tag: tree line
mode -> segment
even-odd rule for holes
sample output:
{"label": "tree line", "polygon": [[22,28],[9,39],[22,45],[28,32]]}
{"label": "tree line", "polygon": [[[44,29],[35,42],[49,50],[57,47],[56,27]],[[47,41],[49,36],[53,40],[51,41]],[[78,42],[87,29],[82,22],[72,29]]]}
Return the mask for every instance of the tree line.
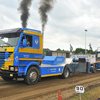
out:
{"label": "tree line", "polygon": [[[81,48],[77,48],[71,52],[74,53],[72,54],[85,54],[85,49]],[[95,54],[97,52],[95,51],[86,49],[86,54]],[[63,51],[67,52],[70,52],[69,50],[66,50],[58,48],[58,49],[54,51],[56,51],[65,52]],[[43,50],[43,54],[46,55],[46,51],[50,51],[50,49],[48,48],[44,48]]]}
{"label": "tree line", "polygon": [[[76,48],[76,50],[73,50],[72,53],[75,54],[85,54],[85,49],[81,48]],[[86,49],[86,54],[95,54],[96,51]],[[71,52],[67,50],[62,49],[64,50],[61,50],[59,47],[56,51],[64,51]]]}

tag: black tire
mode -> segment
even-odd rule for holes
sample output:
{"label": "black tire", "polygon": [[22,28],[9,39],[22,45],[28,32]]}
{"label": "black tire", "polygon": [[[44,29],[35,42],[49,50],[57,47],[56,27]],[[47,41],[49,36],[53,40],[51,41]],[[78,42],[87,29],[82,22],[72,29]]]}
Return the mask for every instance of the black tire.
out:
{"label": "black tire", "polygon": [[96,72],[96,68],[94,67],[92,67],[92,73],[95,73]]}
{"label": "black tire", "polygon": [[8,81],[12,81],[13,79],[13,78],[1,76],[3,80]]}
{"label": "black tire", "polygon": [[65,79],[69,77],[70,75],[70,71],[66,66],[63,71],[62,78]]}
{"label": "black tire", "polygon": [[37,83],[39,79],[39,71],[36,67],[32,67],[30,68],[29,68],[25,77],[24,78],[25,83],[29,85],[32,85]]}

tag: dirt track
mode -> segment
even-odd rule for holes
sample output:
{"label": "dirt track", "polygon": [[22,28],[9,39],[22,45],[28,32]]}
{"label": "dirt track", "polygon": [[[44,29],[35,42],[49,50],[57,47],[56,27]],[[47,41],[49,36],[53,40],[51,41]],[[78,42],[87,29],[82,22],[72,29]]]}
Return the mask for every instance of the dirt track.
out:
{"label": "dirt track", "polygon": [[80,85],[84,86],[86,91],[94,88],[95,87],[100,86],[100,72],[96,72],[98,73],[85,74],[79,73],[70,74],[72,75],[69,78],[65,79],[60,79],[57,77],[42,78],[42,81],[37,83],[36,85],[32,85],[30,86],[23,83],[25,82],[21,81],[18,81],[14,80],[10,82],[6,82],[0,78],[0,100],[57,100],[58,96],[58,90],[61,90],[61,92],[63,100],[67,100],[73,96],[78,95],[75,92],[75,87],[76,85]]}

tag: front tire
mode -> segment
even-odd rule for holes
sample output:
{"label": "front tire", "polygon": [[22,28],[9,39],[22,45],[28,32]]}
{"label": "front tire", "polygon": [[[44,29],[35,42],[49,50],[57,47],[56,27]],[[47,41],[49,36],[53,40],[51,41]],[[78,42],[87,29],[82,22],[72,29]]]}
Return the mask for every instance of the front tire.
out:
{"label": "front tire", "polygon": [[26,84],[31,85],[36,84],[38,82],[39,78],[39,70],[35,67],[30,67],[32,68],[28,68],[30,69],[28,70],[26,75],[24,79]]}
{"label": "front tire", "polygon": [[63,80],[64,79],[68,78],[70,75],[70,70],[66,67],[65,66],[62,76]]}
{"label": "front tire", "polygon": [[3,80],[8,81],[12,81],[13,79],[13,78],[1,76]]}

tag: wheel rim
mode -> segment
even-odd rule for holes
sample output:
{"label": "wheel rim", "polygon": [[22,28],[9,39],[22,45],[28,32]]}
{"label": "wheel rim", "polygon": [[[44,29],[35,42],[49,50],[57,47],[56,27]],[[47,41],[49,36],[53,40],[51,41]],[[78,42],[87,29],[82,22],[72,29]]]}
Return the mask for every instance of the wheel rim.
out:
{"label": "wheel rim", "polygon": [[66,78],[67,77],[69,76],[69,72],[68,69],[65,69],[65,74],[64,72]]}
{"label": "wheel rim", "polygon": [[37,78],[37,73],[35,72],[31,72],[29,76],[31,81],[34,82]]}

